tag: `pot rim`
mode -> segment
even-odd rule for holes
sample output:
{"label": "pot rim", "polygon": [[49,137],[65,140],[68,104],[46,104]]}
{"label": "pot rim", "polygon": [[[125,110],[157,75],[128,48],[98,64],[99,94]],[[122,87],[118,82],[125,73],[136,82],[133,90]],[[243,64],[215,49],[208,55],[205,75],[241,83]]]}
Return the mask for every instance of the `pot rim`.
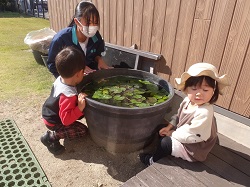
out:
{"label": "pot rim", "polygon": [[[121,75],[130,76],[138,78],[140,78],[140,76],[136,77],[135,75],[129,75],[129,72],[132,72],[132,74],[136,72],[140,73],[142,75],[147,75],[148,77],[152,77],[153,79],[157,79],[157,82],[152,80],[150,81],[160,85],[164,87],[160,82],[164,82],[168,87],[169,94],[169,98],[165,101],[159,104],[153,106],[145,107],[136,107],[132,108],[116,106],[103,103],[100,102],[90,98],[91,97],[86,96],[87,105],[89,105],[93,107],[101,109],[101,108],[104,109],[112,107],[112,109],[120,111],[136,111],[139,109],[147,113],[148,109],[150,112],[155,109],[159,110],[165,107],[166,104],[169,104],[174,96],[175,92],[173,86],[167,81],[154,74],[145,71],[132,69],[119,68],[116,68],[112,69],[108,69],[96,71],[90,74],[86,75],[82,82],[78,85],[78,92],[79,92],[83,89],[85,85],[98,76],[99,73],[100,75],[101,78],[108,78]],[[113,75],[107,76],[108,72],[112,72],[116,71],[117,72]],[[101,77],[102,75],[105,77]],[[87,83],[83,83],[87,81]],[[90,79],[89,81],[87,80]]]}

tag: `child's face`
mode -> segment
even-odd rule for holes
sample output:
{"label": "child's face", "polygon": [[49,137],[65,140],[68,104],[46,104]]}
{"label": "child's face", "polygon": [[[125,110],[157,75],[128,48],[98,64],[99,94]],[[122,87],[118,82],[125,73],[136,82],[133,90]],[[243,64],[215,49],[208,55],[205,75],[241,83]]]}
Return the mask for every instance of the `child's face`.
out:
{"label": "child's face", "polygon": [[199,87],[198,85],[194,86],[187,87],[185,91],[186,91],[187,95],[190,100],[192,104],[201,105],[209,102],[211,99],[214,93],[214,89],[207,84],[205,80],[203,80],[201,85]]}

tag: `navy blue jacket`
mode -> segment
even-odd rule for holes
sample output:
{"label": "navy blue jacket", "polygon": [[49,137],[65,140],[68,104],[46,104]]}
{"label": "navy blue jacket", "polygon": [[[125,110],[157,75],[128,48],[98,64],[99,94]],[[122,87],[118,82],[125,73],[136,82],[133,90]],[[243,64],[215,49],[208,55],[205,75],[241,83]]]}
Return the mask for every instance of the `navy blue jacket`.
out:
{"label": "navy blue jacket", "polygon": [[[78,41],[76,34],[76,26],[74,25],[73,27],[69,27],[65,28],[60,31],[54,36],[50,45],[47,64],[48,66],[49,71],[57,78],[59,75],[56,69],[55,62],[55,58],[58,53],[64,48],[68,46],[76,46],[83,53],[84,53]],[[87,43],[86,58],[86,66],[91,67],[89,68],[98,70],[98,65],[96,61],[94,60],[96,56],[101,56],[101,53],[104,52],[104,41],[101,36],[98,30],[97,32],[93,37],[89,38],[88,45]]]}

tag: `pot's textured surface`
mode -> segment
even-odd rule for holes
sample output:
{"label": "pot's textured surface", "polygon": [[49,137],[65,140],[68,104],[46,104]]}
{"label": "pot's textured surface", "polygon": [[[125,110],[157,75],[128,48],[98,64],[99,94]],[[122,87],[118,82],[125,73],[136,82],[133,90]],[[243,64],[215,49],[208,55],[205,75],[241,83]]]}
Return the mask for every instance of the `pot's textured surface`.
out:
{"label": "pot's textured surface", "polygon": [[92,73],[85,77],[83,81],[78,86],[78,90],[81,91],[84,86],[94,80],[99,80],[105,78],[122,75],[135,77],[152,82],[161,86],[170,93],[169,99],[162,103],[154,106],[142,108],[132,108],[118,107],[105,104],[99,102],[89,98],[86,99],[87,103],[84,112],[89,129],[90,134],[93,140],[99,145],[103,147],[108,151],[112,153],[118,153],[133,152],[141,149],[151,143],[155,132],[158,126],[163,120],[165,114],[174,95],[173,87],[166,81],[153,74],[143,71],[128,69],[110,69],[106,70],[103,70]]}

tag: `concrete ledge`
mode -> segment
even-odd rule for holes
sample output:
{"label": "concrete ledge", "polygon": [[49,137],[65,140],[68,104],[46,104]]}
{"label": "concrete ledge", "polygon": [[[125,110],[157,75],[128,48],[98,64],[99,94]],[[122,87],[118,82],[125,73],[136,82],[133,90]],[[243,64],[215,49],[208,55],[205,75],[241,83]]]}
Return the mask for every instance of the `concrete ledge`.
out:
{"label": "concrete ledge", "polygon": [[238,143],[250,148],[250,142],[249,137],[250,131],[250,127],[233,119],[229,118],[225,116],[215,112],[215,116],[217,121],[217,125],[218,131],[219,133],[237,142]]}

